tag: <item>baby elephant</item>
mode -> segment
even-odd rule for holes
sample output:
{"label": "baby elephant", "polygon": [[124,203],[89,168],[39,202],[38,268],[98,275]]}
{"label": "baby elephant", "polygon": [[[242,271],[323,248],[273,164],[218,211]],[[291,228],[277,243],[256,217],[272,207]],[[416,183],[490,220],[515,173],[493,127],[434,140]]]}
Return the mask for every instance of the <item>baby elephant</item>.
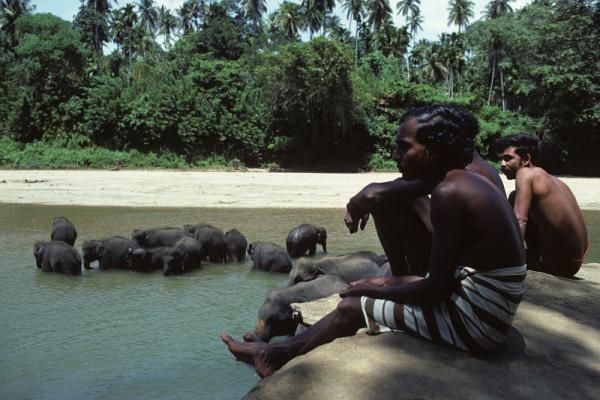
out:
{"label": "baby elephant", "polygon": [[81,257],[75,248],[68,244],[62,241],[41,241],[35,243],[33,252],[36,262],[37,267],[41,269],[45,272],[54,272],[72,275],[81,275],[81,267],[82,261]]}
{"label": "baby elephant", "polygon": [[163,259],[162,257],[164,252],[167,247],[143,248],[130,249],[129,251],[131,260],[131,266],[133,270],[140,272],[148,272],[163,269]]}
{"label": "baby elephant", "polygon": [[182,237],[174,246],[165,248],[162,254],[163,266],[163,273],[166,277],[172,274],[180,274],[191,270],[200,267],[201,263],[201,248],[197,241],[190,237]]}
{"label": "baby elephant", "polygon": [[100,269],[132,269],[130,255],[132,251],[141,247],[135,241],[119,236],[113,236],[100,240],[89,240],[84,242],[82,246],[84,268],[90,269],[90,263],[94,261],[98,261]]}
{"label": "baby elephant", "polygon": [[65,217],[56,217],[53,221],[51,236],[51,241],[62,241],[72,246],[73,246],[76,240],[77,236],[77,232],[73,224],[70,220]]}
{"label": "baby elephant", "polygon": [[272,243],[262,242],[253,242],[248,247],[248,252],[253,262],[251,270],[261,270],[269,272],[288,273],[292,267],[292,263],[291,259],[284,249],[277,245]]}
{"label": "baby elephant", "polygon": [[325,228],[307,224],[303,224],[293,228],[288,235],[286,242],[287,252],[293,258],[297,258],[303,256],[308,250],[309,256],[315,255],[317,244],[321,244],[324,252],[326,252],[326,245],[327,233]]}
{"label": "baby elephant", "polygon": [[231,229],[225,233],[225,242],[227,250],[227,262],[243,262],[245,258],[246,249],[248,245],[246,237],[242,234],[236,229]]}
{"label": "baby elephant", "polygon": [[368,258],[355,255],[341,255],[343,256],[325,257],[315,261],[308,258],[300,258],[289,274],[288,286],[294,285],[300,282],[311,281],[322,275],[329,275],[336,276],[348,283],[362,279],[376,277],[380,269],[379,265]]}

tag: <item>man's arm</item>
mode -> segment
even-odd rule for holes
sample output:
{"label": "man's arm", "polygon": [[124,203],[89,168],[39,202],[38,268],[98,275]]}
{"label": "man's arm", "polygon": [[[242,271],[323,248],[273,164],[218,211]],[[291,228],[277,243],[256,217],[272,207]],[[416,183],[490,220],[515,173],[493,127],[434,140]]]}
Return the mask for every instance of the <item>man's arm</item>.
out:
{"label": "man's arm", "polygon": [[434,230],[432,249],[431,269],[428,278],[409,283],[385,284],[381,287],[368,282],[360,282],[340,293],[340,297],[351,297],[366,296],[374,298],[386,299],[401,303],[420,304],[430,304],[448,298],[453,288],[453,276],[455,267],[459,264],[460,207],[460,202],[455,199],[454,189],[443,188],[432,195],[432,219]]}
{"label": "man's arm", "polygon": [[345,219],[346,224],[351,233],[357,232],[359,221],[361,230],[365,227],[369,214],[377,210],[380,205],[389,201],[396,201],[414,198],[430,194],[432,189],[431,186],[420,180],[407,181],[399,177],[398,179],[391,181],[379,183],[371,183],[365,187],[349,200],[347,207],[347,213]]}
{"label": "man's arm", "polygon": [[522,237],[525,238],[525,236],[528,219],[529,210],[531,205],[533,194],[533,175],[530,170],[526,168],[522,168],[517,172],[516,177],[515,189],[516,193],[515,197],[514,210],[516,217],[518,221]]}

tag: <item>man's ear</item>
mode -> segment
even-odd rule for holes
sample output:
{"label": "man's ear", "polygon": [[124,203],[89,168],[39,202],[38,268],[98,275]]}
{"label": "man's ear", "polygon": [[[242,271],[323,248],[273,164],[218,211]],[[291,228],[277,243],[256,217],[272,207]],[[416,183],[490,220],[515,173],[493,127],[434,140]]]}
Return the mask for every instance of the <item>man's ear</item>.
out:
{"label": "man's ear", "polygon": [[528,152],[525,157],[522,158],[523,165],[527,167],[531,167],[532,165],[532,159],[530,154]]}

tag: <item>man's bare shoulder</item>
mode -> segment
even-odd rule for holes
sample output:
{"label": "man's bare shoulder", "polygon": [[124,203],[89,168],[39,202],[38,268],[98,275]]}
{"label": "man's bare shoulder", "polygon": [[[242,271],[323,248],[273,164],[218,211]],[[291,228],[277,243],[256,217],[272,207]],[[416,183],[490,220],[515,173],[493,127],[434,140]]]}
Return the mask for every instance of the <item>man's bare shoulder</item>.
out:
{"label": "man's bare shoulder", "polygon": [[481,185],[484,178],[477,174],[476,173],[464,170],[453,170],[448,172],[444,180],[441,181],[435,188],[432,193],[432,197],[438,197],[447,199],[456,198],[471,191],[473,186]]}

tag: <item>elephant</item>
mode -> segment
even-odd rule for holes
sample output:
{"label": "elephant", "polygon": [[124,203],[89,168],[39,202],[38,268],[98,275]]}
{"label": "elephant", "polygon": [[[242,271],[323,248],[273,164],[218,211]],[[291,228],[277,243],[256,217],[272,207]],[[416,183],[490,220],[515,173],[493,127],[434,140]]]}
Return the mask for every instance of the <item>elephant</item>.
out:
{"label": "elephant", "polygon": [[290,257],[283,248],[275,244],[266,242],[253,242],[248,247],[248,252],[253,262],[251,270],[261,270],[269,272],[288,273],[292,267],[292,261]]}
{"label": "elephant", "polygon": [[248,245],[246,237],[242,234],[236,229],[231,229],[225,233],[225,240],[227,251],[227,262],[243,262],[245,258],[246,250]]}
{"label": "elephant", "polygon": [[39,241],[34,244],[33,254],[35,258],[37,267],[44,272],[55,272],[70,275],[81,275],[81,270],[82,260],[80,255],[74,247],[63,241]]}
{"label": "elephant", "polygon": [[391,269],[390,263],[388,262],[386,262],[380,267],[378,272],[377,273],[376,277],[388,277],[393,276]]}
{"label": "elephant", "polygon": [[72,222],[68,218],[64,217],[55,217],[53,221],[51,236],[51,241],[63,241],[69,245],[73,246],[76,240],[77,236],[77,232]]}
{"label": "elephant", "polygon": [[296,262],[289,275],[288,286],[294,285],[300,282],[311,281],[322,275],[330,275],[338,277],[347,283],[363,279],[375,277],[380,269],[379,265],[367,258],[355,255],[342,255],[333,257],[325,257],[315,261],[307,258],[301,258]]}
{"label": "elephant", "polygon": [[326,245],[327,233],[325,228],[307,224],[303,224],[293,228],[290,232],[286,240],[287,253],[293,258],[297,258],[303,256],[308,251],[310,257],[316,254],[316,245],[321,244],[324,252],[326,252]]}
{"label": "elephant", "polygon": [[163,260],[162,256],[164,251],[167,247],[143,248],[140,247],[135,249],[130,249],[130,254],[132,269],[141,272],[148,272],[163,269]]}
{"label": "elephant", "polygon": [[206,224],[205,226],[198,226],[195,230],[194,237],[200,246],[201,248],[201,255],[202,259],[207,259],[212,262],[218,263],[225,262],[227,258],[227,248],[224,234],[221,230],[210,225]]}
{"label": "elephant", "polygon": [[293,318],[293,311],[291,307],[291,303],[298,303],[307,302],[326,297],[339,292],[349,285],[338,277],[330,275],[324,275],[308,282],[301,282],[293,286],[275,289],[268,292],[265,300],[258,313],[258,319],[253,331],[245,333],[243,337],[245,341],[259,341],[268,342],[273,336],[293,335],[297,329],[299,321]]}
{"label": "elephant", "polygon": [[90,263],[94,261],[98,261],[100,269],[133,269],[130,256],[133,251],[141,247],[133,240],[120,236],[112,236],[99,240],[88,240],[83,243],[82,247],[84,268],[90,269]]}
{"label": "elephant", "polygon": [[355,252],[349,253],[343,255],[349,255],[356,256],[368,259],[376,263],[380,267],[387,262],[388,262],[388,257],[384,254],[379,255],[371,251],[359,251]]}
{"label": "elephant", "polygon": [[182,237],[174,246],[165,248],[162,253],[163,269],[163,273],[166,277],[172,274],[180,274],[191,270],[200,267],[201,263],[201,247],[195,239],[190,237]]}
{"label": "elephant", "polygon": [[192,237],[192,235],[187,229],[168,227],[162,228],[155,228],[143,230],[135,229],[132,234],[132,239],[138,243],[142,247],[147,248],[172,246],[183,237]]}
{"label": "elephant", "polygon": [[184,225],[184,229],[185,229],[193,235],[194,235],[197,229],[200,228],[204,228],[209,227],[207,228],[212,228],[216,229],[217,228],[212,225],[207,223],[200,223],[196,224],[188,224]]}

